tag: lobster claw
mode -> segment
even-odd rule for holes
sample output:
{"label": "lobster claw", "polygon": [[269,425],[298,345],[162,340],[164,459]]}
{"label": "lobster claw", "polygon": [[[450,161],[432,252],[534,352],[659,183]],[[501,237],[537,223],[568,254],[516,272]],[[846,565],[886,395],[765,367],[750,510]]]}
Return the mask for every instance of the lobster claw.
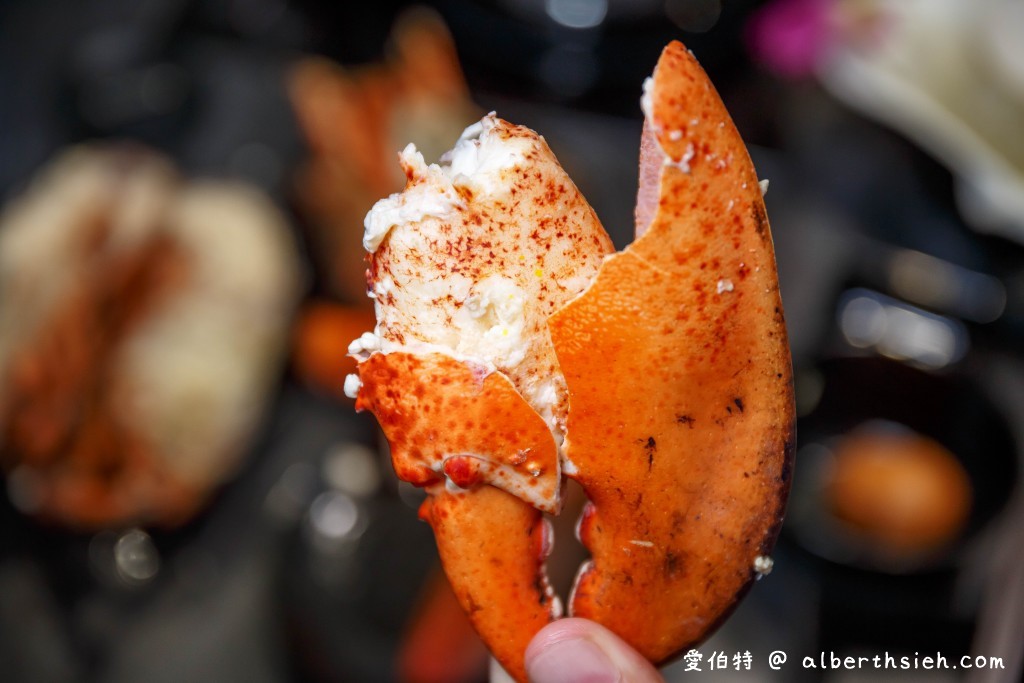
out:
{"label": "lobster claw", "polygon": [[555,442],[547,424],[525,400],[505,375],[437,353],[421,354],[398,352],[372,355],[360,365],[361,388],[356,407],[375,413],[390,443],[394,468],[400,479],[424,487],[447,479],[464,490],[485,483],[507,491],[543,511],[555,514],[560,511],[560,471]]}
{"label": "lobster claw", "polygon": [[[610,258],[586,293],[551,317],[552,337],[570,393],[566,450],[592,506],[580,524],[580,537],[594,559],[578,578],[570,608],[572,615],[595,619],[621,634],[651,661],[662,662],[705,637],[730,611],[752,580],[770,569],[769,554],[782,521],[795,439],[791,368],[771,239],[758,180],[745,148],[717,94],[692,55],[678,42],[665,49],[645,96],[647,143],[640,172],[659,175],[656,206],[638,205],[639,238],[622,253]],[[599,353],[579,342],[585,329],[587,339],[601,339]]]}
{"label": "lobster claw", "polygon": [[551,524],[535,508],[497,488],[482,485],[465,495],[442,492],[426,499],[420,514],[432,526],[445,572],[460,604],[483,641],[506,670],[517,680],[526,681],[523,655],[531,638],[546,624],[562,615],[561,601],[554,595],[545,575],[544,564],[552,545]]}
{"label": "lobster claw", "polygon": [[[792,374],[769,228],[757,176],[738,133],[703,70],[679,42],[667,46],[641,100],[646,114],[635,243],[611,257],[572,198],[575,189],[552,177],[538,148],[518,157],[512,192],[485,204],[459,204],[477,196],[457,189],[462,176],[449,169],[454,184],[415,211],[391,198],[387,215],[440,221],[428,230],[397,237],[370,258],[370,277],[378,297],[378,336],[349,348],[360,359],[357,407],[373,410],[392,446],[396,473],[432,493],[420,512],[434,529],[443,565],[460,602],[492,653],[517,680],[526,681],[523,654],[535,631],[562,612],[543,575],[551,535],[540,511],[559,512],[562,473],[579,482],[589,499],[578,533],[593,558],[581,570],[568,607],[571,614],[596,620],[620,635],[654,663],[661,663],[699,641],[724,619],[753,580],[767,572],[788,491],[794,440]],[[459,336],[458,347],[437,353],[447,329],[465,323],[461,310],[444,307],[478,296],[457,274],[483,267],[471,254],[503,252],[491,242],[523,222],[545,226],[560,215],[563,221],[529,236],[543,245],[539,259],[554,250],[583,267],[558,266],[557,286],[529,291],[551,264],[525,263],[517,275],[513,257],[502,263],[502,273],[515,280],[489,292],[494,301],[523,292],[540,300],[535,343],[508,363],[508,347],[494,361],[476,362]],[[444,326],[393,300],[400,279],[408,283],[415,268],[427,307]],[[422,197],[428,173],[410,168],[406,195]],[[507,155],[484,156],[483,142],[473,158],[478,168],[500,167]],[[449,208],[459,205],[470,236],[459,234]],[[482,215],[506,232],[472,233]],[[484,336],[508,330],[507,316],[501,318]],[[573,231],[572,249],[551,241]],[[587,280],[575,291],[563,285],[575,278]],[[569,205],[542,204],[562,196],[569,195]],[[520,201],[537,212],[523,217]],[[467,168],[465,156],[451,167]],[[492,121],[502,135],[515,135]]]}
{"label": "lobster claw", "polygon": [[[356,406],[376,414],[391,446],[393,464],[399,478],[427,488],[430,494],[421,507],[420,516],[432,525],[445,571],[459,602],[483,640],[517,678],[525,680],[521,659],[530,638],[545,624],[561,615],[561,606],[547,582],[543,567],[552,545],[552,530],[540,510],[557,513],[561,504],[558,460],[554,440],[546,423],[500,373],[483,374],[480,369],[440,354],[420,355],[399,352],[372,355],[360,364],[361,387]],[[445,480],[459,488],[449,492]]]}

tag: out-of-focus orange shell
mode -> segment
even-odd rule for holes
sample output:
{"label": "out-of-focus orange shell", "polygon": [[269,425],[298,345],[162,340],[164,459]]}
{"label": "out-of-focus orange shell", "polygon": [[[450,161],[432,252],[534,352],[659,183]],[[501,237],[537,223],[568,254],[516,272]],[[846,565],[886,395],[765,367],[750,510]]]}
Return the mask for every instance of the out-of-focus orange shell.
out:
{"label": "out-of-focus orange shell", "polygon": [[373,313],[363,308],[356,308],[324,300],[315,300],[305,305],[294,324],[292,361],[297,374],[307,385],[342,400],[349,401],[342,391],[345,377],[356,370],[356,361],[349,357],[340,355],[338,351],[375,323]]}

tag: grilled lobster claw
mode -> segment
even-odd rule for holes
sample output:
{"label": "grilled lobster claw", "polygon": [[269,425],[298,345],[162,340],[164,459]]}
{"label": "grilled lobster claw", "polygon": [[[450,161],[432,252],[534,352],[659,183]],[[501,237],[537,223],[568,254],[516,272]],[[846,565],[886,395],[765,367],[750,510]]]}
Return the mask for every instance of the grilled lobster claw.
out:
{"label": "grilled lobster claw", "polygon": [[740,137],[706,75],[680,42],[667,46],[642,99],[645,115],[636,242],[614,256],[597,220],[537,135],[489,116],[459,142],[443,166],[426,166],[410,148],[402,155],[409,183],[404,193],[380,202],[366,219],[372,293],[377,302],[378,327],[349,348],[361,364],[348,389],[358,393],[357,408],[373,410],[392,446],[396,472],[432,493],[420,513],[433,526],[444,567],[459,600],[494,655],[515,678],[525,682],[523,653],[534,632],[562,612],[543,575],[551,534],[541,512],[559,512],[562,474],[579,482],[589,498],[578,533],[593,557],[579,573],[569,613],[596,620],[619,634],[653,662],[661,663],[705,637],[723,620],[752,581],[771,568],[768,557],[783,516],[794,442],[794,414],[790,363],[770,233],[757,177]]}

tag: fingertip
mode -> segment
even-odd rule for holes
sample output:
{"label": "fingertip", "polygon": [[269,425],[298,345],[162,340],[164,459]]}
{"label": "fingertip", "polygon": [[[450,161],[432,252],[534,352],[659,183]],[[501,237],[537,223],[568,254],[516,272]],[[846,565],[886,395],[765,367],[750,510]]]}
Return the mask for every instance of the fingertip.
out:
{"label": "fingertip", "polygon": [[527,650],[525,663],[530,683],[621,683],[622,678],[616,666],[598,644],[587,634],[587,629],[568,624],[558,628],[548,627],[534,638]]}
{"label": "fingertip", "polygon": [[530,642],[526,652],[526,661],[528,662],[543,650],[562,641],[588,637],[601,627],[594,622],[588,620],[568,617],[556,620],[548,624],[539,631]]}
{"label": "fingertip", "polygon": [[525,654],[526,669],[531,683],[621,683],[626,680],[632,683],[660,683],[664,681],[650,663],[614,633],[594,622],[576,618],[566,618],[554,622],[544,627],[532,640]]}

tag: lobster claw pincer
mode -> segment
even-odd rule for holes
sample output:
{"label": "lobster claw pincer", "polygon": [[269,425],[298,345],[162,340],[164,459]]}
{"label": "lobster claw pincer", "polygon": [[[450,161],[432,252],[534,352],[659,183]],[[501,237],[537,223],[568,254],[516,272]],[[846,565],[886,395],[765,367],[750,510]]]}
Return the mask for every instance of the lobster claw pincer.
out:
{"label": "lobster claw pincer", "polygon": [[[401,479],[427,488],[429,495],[419,513],[433,528],[444,567],[457,598],[485,642],[495,651],[523,652],[532,634],[561,613],[561,607],[544,577],[543,565],[552,544],[550,525],[540,510],[557,513],[560,501],[558,460],[554,440],[546,424],[501,373],[482,374],[478,369],[441,354],[421,356],[398,352],[372,355],[360,365],[361,388],[356,408],[372,410],[378,417],[390,443],[395,471]],[[449,492],[447,480],[459,488]]]}
{"label": "lobster claw pincer", "polygon": [[646,115],[635,243],[614,256],[599,224],[538,135],[490,117],[456,146],[443,169],[403,152],[409,183],[404,193],[380,202],[366,219],[372,294],[377,299],[378,329],[349,348],[361,363],[350,388],[377,417],[392,447],[396,473],[431,493],[420,514],[433,526],[444,568],[461,604],[497,659],[517,680],[525,680],[523,653],[534,632],[562,612],[543,575],[551,534],[541,512],[559,512],[563,474],[578,481],[589,498],[578,533],[593,557],[579,574],[568,608],[571,614],[596,620],[618,633],[654,663],[662,662],[703,638],[726,616],[752,580],[770,569],[769,554],[784,512],[794,440],[792,376],[771,240],[757,176],[726,110],[698,64],[680,43],[666,47],[642,100]]}

